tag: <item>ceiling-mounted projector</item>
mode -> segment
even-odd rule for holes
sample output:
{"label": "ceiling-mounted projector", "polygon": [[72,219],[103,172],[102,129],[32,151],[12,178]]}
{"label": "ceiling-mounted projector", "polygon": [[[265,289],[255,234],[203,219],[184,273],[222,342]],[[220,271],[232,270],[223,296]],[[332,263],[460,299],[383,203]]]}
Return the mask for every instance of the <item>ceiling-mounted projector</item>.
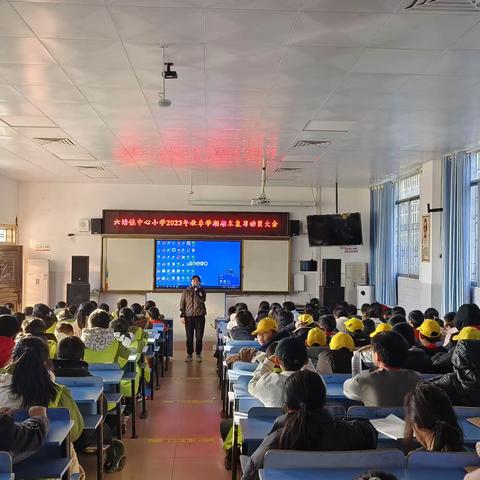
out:
{"label": "ceiling-mounted projector", "polygon": [[177,72],[173,70],[171,70],[171,67],[175,64],[171,62],[167,62],[163,64],[166,66],[166,70],[164,70],[163,74],[165,79],[177,79],[178,77]]}
{"label": "ceiling-mounted projector", "polygon": [[270,204],[270,200],[265,196],[260,196],[260,197],[252,199],[251,200],[250,202],[251,206],[265,205],[269,205]]}

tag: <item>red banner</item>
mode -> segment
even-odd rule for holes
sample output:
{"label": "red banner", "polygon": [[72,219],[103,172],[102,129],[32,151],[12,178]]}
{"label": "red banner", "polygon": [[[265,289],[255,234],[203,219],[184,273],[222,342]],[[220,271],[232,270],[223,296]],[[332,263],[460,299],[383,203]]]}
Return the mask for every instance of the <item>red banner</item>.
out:
{"label": "red banner", "polygon": [[289,236],[289,213],[243,212],[198,212],[176,211],[147,211],[125,210],[103,210],[103,233],[108,234],[176,236],[181,235],[244,237],[256,237]]}

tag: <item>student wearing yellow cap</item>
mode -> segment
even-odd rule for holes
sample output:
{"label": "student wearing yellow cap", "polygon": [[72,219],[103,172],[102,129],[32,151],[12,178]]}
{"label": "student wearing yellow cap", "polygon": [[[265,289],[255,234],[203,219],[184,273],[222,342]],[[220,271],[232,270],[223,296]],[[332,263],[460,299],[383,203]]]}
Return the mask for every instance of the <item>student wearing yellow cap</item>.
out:
{"label": "student wearing yellow cap", "polygon": [[308,357],[312,361],[313,365],[317,364],[319,352],[326,348],[327,348],[327,337],[325,332],[318,327],[314,327],[309,330],[305,344],[306,344]]}
{"label": "student wearing yellow cap", "polygon": [[329,345],[330,349],[321,351],[318,356],[317,371],[322,374],[341,373],[351,373],[351,361],[355,347],[353,339],[349,334],[343,332],[339,332],[332,337]]}
{"label": "student wearing yellow cap", "polygon": [[431,357],[438,353],[447,353],[447,349],[440,345],[441,339],[441,326],[436,320],[428,319],[424,320],[420,327],[416,328],[419,332],[419,336],[420,348],[425,351],[426,354]]}
{"label": "student wearing yellow cap", "polygon": [[354,342],[356,348],[360,348],[358,347],[363,347],[370,344],[370,340],[364,332],[364,326],[363,321],[355,317],[353,317],[346,321],[344,325],[347,333],[351,336]]}
{"label": "student wearing yellow cap", "polygon": [[306,341],[308,333],[310,329],[316,326],[314,322],[313,316],[309,314],[303,314],[299,315],[295,323],[295,329],[292,333],[292,337],[294,337],[304,342]]}

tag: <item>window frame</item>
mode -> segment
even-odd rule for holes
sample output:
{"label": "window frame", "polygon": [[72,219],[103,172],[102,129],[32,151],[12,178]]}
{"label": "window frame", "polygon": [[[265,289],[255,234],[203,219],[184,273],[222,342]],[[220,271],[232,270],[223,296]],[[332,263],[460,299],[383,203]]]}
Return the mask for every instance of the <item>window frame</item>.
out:
{"label": "window frame", "polygon": [[[473,265],[472,260],[471,249],[469,249],[469,260],[471,269],[470,278],[470,282],[472,287],[477,287],[480,283],[479,279],[480,257],[480,249],[477,241],[476,246],[476,263],[475,267],[476,275],[476,280],[472,280]],[[478,195],[477,202],[476,214],[477,218],[480,216],[480,173],[477,178],[471,178],[470,185],[471,198],[474,198],[473,194],[473,190],[476,186]],[[475,152],[471,152],[476,156],[475,160],[476,170],[479,171],[480,169],[480,150]],[[477,239],[480,239],[480,221],[477,219],[477,226],[476,231]],[[473,211],[470,214],[470,221],[473,221]],[[473,173],[473,163],[472,161],[471,173]],[[471,239],[471,243],[473,243],[473,239]]]}
{"label": "window frame", "polygon": [[[6,241],[1,241],[0,239],[0,245],[16,245],[18,237],[17,226],[15,225],[4,224],[0,224],[0,230],[5,230],[6,232]],[[10,235],[12,238],[11,242],[8,240]]]}

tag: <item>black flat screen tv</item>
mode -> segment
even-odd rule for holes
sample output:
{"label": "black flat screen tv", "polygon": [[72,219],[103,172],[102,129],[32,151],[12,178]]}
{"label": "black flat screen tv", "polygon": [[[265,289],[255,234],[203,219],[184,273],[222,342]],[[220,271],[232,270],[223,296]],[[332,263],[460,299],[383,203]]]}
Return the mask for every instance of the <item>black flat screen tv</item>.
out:
{"label": "black flat screen tv", "polygon": [[307,216],[307,224],[309,243],[310,246],[337,246],[358,245],[362,245],[362,237],[361,218],[360,213],[347,213],[343,214],[315,215]]}

